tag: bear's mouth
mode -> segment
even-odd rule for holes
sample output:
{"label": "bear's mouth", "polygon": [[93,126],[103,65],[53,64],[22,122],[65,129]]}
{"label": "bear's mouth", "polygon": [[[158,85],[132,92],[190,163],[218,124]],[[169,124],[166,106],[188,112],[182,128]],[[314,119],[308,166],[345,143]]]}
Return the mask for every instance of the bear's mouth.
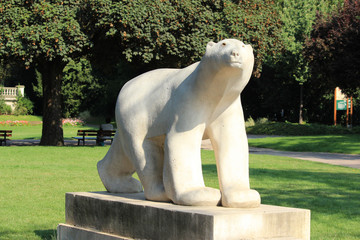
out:
{"label": "bear's mouth", "polygon": [[230,66],[235,67],[241,67],[242,66],[242,62],[240,61],[231,61],[229,62]]}

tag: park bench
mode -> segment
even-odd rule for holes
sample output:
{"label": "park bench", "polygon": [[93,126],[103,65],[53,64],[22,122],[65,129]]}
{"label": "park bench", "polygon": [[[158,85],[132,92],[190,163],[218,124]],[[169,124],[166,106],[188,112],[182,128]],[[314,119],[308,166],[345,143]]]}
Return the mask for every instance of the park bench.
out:
{"label": "park bench", "polygon": [[114,136],[116,131],[114,130],[78,130],[77,135],[78,136],[72,138],[79,140],[78,141],[78,145],[80,145],[81,140],[84,146],[85,145],[85,141],[88,140],[96,140],[96,144],[98,144],[107,140],[113,141],[113,136]]}
{"label": "park bench", "polygon": [[12,137],[12,130],[0,130],[0,145],[1,147],[4,141],[4,145],[6,146],[6,141],[11,139],[7,138],[10,137]]}

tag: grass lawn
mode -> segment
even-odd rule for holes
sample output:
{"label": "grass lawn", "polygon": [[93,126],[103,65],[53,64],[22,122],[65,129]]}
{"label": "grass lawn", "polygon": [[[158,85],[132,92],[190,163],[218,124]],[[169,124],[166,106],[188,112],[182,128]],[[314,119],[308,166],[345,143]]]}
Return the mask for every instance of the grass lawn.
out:
{"label": "grass lawn", "polygon": [[[65,193],[80,191],[100,191],[105,189],[97,175],[96,164],[107,152],[108,147],[2,147],[0,158],[1,179],[0,192],[0,239],[55,239],[57,224],[65,221]],[[251,186],[260,192],[264,204],[311,209],[311,233],[312,239],[359,239],[360,235],[360,170],[305,161],[282,157],[258,155],[250,155],[250,164]],[[204,178],[207,186],[218,188],[215,162],[212,151],[202,151]]]}
{"label": "grass lawn", "polygon": [[[360,134],[344,134],[342,135],[331,135],[309,136],[297,136],[275,137],[260,138],[254,139],[249,139],[249,145],[253,147],[257,147],[270,148],[279,150],[290,151],[322,152],[342,153],[355,154],[360,154]],[[10,139],[40,139],[41,137],[42,125],[36,125],[34,126],[0,126],[0,129],[5,130],[13,130],[13,137]],[[63,126],[64,134],[64,138],[70,140],[77,134],[77,130],[82,129],[97,129],[97,125],[93,125],[89,126]]]}
{"label": "grass lawn", "polygon": [[253,147],[257,147],[270,148],[280,150],[289,151],[312,152],[322,152],[341,153],[356,154],[360,154],[360,134],[345,134],[341,135],[331,135],[309,136],[298,136],[276,137],[272,137],[253,139],[249,139],[249,145]]}
{"label": "grass lawn", "polygon": [[[0,130],[13,130],[12,136],[10,139],[14,140],[25,139],[36,139],[40,140],[42,133],[42,124],[32,125],[15,126],[3,125],[0,124]],[[78,126],[63,125],[64,139],[70,140],[77,135],[77,130],[84,129],[84,130],[89,129],[98,129],[98,124],[92,123],[92,125]],[[27,115],[23,116],[7,115],[0,115],[0,122],[11,121],[42,121],[42,116],[35,116]]]}
{"label": "grass lawn", "polygon": [[29,115],[18,115],[20,116],[12,115],[0,115],[0,122],[5,121],[42,121],[42,117],[41,116]]}
{"label": "grass lawn", "polygon": [[[5,130],[11,130],[13,131],[11,139],[13,140],[26,139],[40,139],[42,134],[42,125],[40,124],[41,125],[27,126],[6,126],[4,127],[0,126],[0,129]],[[72,140],[72,136],[73,137],[77,135],[77,130],[84,129],[98,129],[91,126],[64,126],[63,129],[64,135],[64,139]]]}

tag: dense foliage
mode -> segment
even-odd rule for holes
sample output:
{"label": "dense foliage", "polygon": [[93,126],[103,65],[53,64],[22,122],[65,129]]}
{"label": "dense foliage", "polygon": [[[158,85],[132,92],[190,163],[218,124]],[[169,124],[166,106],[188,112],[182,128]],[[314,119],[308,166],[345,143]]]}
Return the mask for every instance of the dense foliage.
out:
{"label": "dense foliage", "polygon": [[[225,38],[236,38],[252,45],[255,51],[256,61],[253,77],[242,95],[246,117],[267,117],[274,120],[288,120],[294,122],[299,120],[299,108],[304,120],[314,122],[331,122],[333,87],[337,85],[349,92],[353,93],[358,91],[358,82],[353,76],[358,75],[358,37],[359,23],[358,1],[347,1],[343,8],[343,0],[306,0],[302,1],[280,0],[274,2],[270,0],[233,0],[211,1],[197,0],[171,1],[119,0],[9,0],[0,2],[0,84],[22,84],[26,86],[27,95],[35,103],[34,112],[44,114],[44,135],[56,139],[51,145],[62,144],[61,117],[77,117],[81,111],[88,110],[97,115],[112,116],[117,94],[125,82],[142,72],[161,67],[183,67],[201,59],[208,41],[218,41]],[[39,101],[44,103],[43,109],[39,110]],[[305,51],[304,47],[306,38],[309,38]],[[44,138],[42,143],[49,142],[49,139]]]}
{"label": "dense foliage", "polygon": [[343,0],[306,0],[302,1],[282,0],[277,1],[280,18],[282,22],[281,35],[281,40],[284,46],[284,50],[274,58],[270,57],[266,59],[261,78],[251,80],[243,95],[243,102],[246,108],[245,112],[255,118],[262,117],[267,117],[273,120],[282,121],[287,120],[293,122],[297,122],[303,120],[313,122],[331,123],[332,119],[333,93],[334,89],[325,83],[321,85],[315,83],[312,78],[309,63],[304,54],[305,41],[312,31],[312,27],[316,20],[316,14],[321,14],[326,16],[342,8]]}
{"label": "dense foliage", "polygon": [[33,104],[30,99],[29,99],[26,97],[20,95],[20,96],[17,97],[17,99],[15,107],[13,114],[16,115],[25,115],[32,114],[33,112]]}
{"label": "dense foliage", "polygon": [[42,75],[43,93],[43,133],[41,141],[41,145],[63,145],[63,135],[61,117],[61,87],[62,73],[66,63],[71,59],[80,55],[92,45],[87,36],[81,31],[80,26],[76,18],[77,9],[80,1],[64,1],[58,0],[46,1],[26,0],[28,1],[16,0],[0,2],[0,57],[4,59],[9,59],[24,64],[25,68],[36,67]]}
{"label": "dense foliage", "polygon": [[315,135],[348,134],[360,134],[360,128],[358,127],[351,129],[345,127],[339,126],[332,126],[320,124],[312,123],[314,124],[302,124],[286,122],[277,122],[270,121],[261,123],[256,122],[255,124],[251,125],[246,128],[248,134],[265,135],[291,136],[311,136]]}
{"label": "dense foliage", "polygon": [[0,19],[1,28],[0,37],[0,53],[2,57],[16,58],[22,60],[25,65],[29,67],[34,63],[52,62],[58,59],[66,61],[71,59],[71,57],[77,54],[81,54],[85,48],[90,46],[87,36],[81,30],[76,18],[76,9],[80,1],[64,1],[60,0],[44,1],[29,0],[25,1],[19,0],[13,0],[11,1],[1,1],[0,6],[0,12],[2,17]]}
{"label": "dense foliage", "polygon": [[[121,1],[101,0],[47,0],[43,1],[37,0],[8,0],[0,2],[0,58],[23,64],[27,68],[36,68],[41,75],[44,107],[43,113],[44,117],[43,137],[41,143],[45,145],[63,145],[61,122],[62,93],[66,96],[67,105],[72,104],[79,110],[79,102],[86,98],[81,93],[87,88],[82,85],[94,84],[94,80],[103,78],[104,82],[112,79],[119,85],[110,87],[119,89],[127,79],[118,80],[114,75],[119,72],[116,67],[132,66],[121,70],[133,69],[135,73],[160,66],[175,67],[182,67],[200,59],[204,52],[206,43],[212,40],[217,41],[224,38],[238,38],[253,45],[257,59],[254,75],[259,76],[264,58],[277,52],[282,47],[278,37],[280,24],[278,20],[274,2],[267,0],[245,1],[204,1],[200,0],[166,1],[125,0]],[[77,81],[77,90],[62,86],[64,82],[70,82],[76,79],[84,79],[78,71],[79,58],[86,57],[91,60],[93,72],[87,76],[98,74],[96,78],[88,78],[85,82]],[[71,73],[63,80],[64,70]],[[133,76],[128,73],[119,73],[124,76]],[[103,83],[104,89],[109,89],[109,85]],[[73,61],[73,66],[64,67]],[[69,115],[75,114],[70,110]],[[106,98],[105,94],[101,97]]]}
{"label": "dense foliage", "polygon": [[76,62],[72,60],[68,63],[64,69],[63,76],[62,92],[63,98],[63,116],[66,118],[73,117],[77,117],[81,111],[84,111],[91,108],[92,101],[99,98],[101,87],[98,80],[92,73],[92,69],[91,65],[89,61],[83,58]]}
{"label": "dense foliage", "polygon": [[309,60],[313,76],[317,81],[322,82],[321,85],[333,88],[339,86],[342,90],[350,95],[356,95],[359,90],[360,82],[359,78],[360,72],[359,65],[360,67],[360,1],[356,0],[346,0],[343,8],[329,17],[322,15],[318,15],[310,37],[307,39],[305,52]]}
{"label": "dense foliage", "polygon": [[244,0],[236,1],[205,1],[201,0],[185,1],[163,1],[159,0],[151,1],[140,0],[124,1],[89,0],[84,4],[82,12],[87,14],[87,18],[83,18],[87,24],[83,26],[88,36],[95,36],[97,41],[114,37],[117,41],[119,51],[124,55],[127,61],[155,66],[163,65],[169,67],[183,67],[199,60],[204,53],[206,43],[210,41],[216,41],[226,38],[237,38],[253,45],[256,53],[257,65],[255,69],[256,74],[260,73],[262,63],[265,57],[279,51],[281,44],[279,40],[280,26],[274,2],[267,0],[248,1]]}
{"label": "dense foliage", "polygon": [[[0,115],[3,114],[11,114],[12,110],[10,106],[5,103],[4,99],[0,98]],[[1,88],[0,90],[1,92]]]}

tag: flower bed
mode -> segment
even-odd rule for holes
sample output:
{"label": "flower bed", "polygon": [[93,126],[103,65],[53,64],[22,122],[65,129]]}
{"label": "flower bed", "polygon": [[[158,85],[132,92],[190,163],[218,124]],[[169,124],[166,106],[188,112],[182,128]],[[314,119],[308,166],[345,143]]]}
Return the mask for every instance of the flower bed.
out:
{"label": "flower bed", "polygon": [[0,121],[0,126],[28,126],[31,124],[27,121],[19,121],[17,120],[13,121],[9,120],[7,121]]}
{"label": "flower bed", "polygon": [[[0,126],[29,126],[42,124],[42,121],[33,121],[15,120],[9,120],[5,121],[0,121]],[[85,124],[85,122],[79,119],[73,119],[67,118],[69,119],[62,119],[62,122],[63,126],[84,126]]]}
{"label": "flower bed", "polygon": [[64,119],[62,120],[63,126],[83,126],[85,124],[84,121],[83,121],[79,119],[75,119],[67,118],[68,119]]}

